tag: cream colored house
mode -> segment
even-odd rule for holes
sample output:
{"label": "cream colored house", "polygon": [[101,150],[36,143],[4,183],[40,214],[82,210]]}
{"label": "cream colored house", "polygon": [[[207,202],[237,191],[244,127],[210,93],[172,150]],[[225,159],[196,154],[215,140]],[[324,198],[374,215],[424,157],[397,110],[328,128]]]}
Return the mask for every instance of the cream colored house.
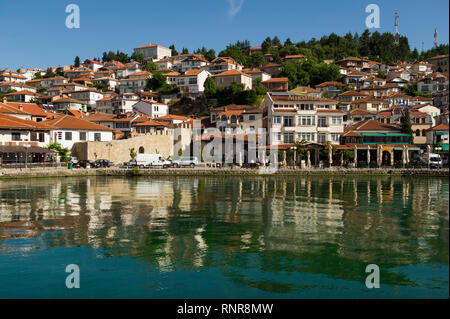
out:
{"label": "cream colored house", "polygon": [[146,45],[139,47],[135,48],[134,51],[137,54],[142,54],[144,57],[144,61],[148,61],[154,59],[152,58],[161,59],[168,57],[171,57],[172,51],[171,49],[162,46],[157,44],[148,44],[150,45]]}
{"label": "cream colored house", "polygon": [[253,89],[252,88],[252,77],[249,75],[238,70],[229,70],[213,76],[217,88],[224,88],[229,86],[233,83],[242,84],[244,85],[244,89],[249,90]]}

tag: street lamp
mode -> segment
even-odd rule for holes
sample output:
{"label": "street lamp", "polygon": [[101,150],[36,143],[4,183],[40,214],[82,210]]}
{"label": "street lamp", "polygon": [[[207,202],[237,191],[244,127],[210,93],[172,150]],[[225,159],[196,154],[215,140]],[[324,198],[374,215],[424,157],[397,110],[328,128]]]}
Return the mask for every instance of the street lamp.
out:
{"label": "street lamp", "polygon": [[25,156],[25,168],[27,168],[28,151],[28,149],[32,146],[28,144],[25,145],[24,146],[26,151]]}

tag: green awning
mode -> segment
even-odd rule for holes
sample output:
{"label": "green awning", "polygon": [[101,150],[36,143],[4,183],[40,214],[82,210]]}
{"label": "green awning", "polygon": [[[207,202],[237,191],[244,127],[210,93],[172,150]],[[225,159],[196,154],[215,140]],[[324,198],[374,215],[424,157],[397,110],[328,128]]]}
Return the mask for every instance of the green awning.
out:
{"label": "green awning", "polygon": [[401,136],[409,136],[408,134],[398,133],[386,133],[368,134],[364,133],[361,135],[366,136],[383,137]]}

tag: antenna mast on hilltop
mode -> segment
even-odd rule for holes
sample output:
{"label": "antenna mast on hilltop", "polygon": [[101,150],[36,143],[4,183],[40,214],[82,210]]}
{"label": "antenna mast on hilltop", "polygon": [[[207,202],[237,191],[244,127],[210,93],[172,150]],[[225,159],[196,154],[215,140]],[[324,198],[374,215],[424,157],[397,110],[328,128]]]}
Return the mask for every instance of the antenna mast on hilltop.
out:
{"label": "antenna mast on hilltop", "polygon": [[434,39],[434,47],[437,48],[438,44],[438,37],[437,28],[435,28]]}
{"label": "antenna mast on hilltop", "polygon": [[394,22],[395,30],[395,43],[398,44],[399,44],[399,16],[397,11],[395,11],[395,24]]}

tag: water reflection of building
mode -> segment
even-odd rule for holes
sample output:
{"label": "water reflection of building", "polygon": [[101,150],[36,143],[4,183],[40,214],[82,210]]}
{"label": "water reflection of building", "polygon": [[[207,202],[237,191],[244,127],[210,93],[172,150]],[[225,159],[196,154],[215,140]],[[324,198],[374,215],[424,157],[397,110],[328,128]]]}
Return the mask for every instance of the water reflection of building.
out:
{"label": "water reflection of building", "polygon": [[[404,264],[435,259],[448,260],[448,252],[442,248],[442,241],[448,243],[448,182],[444,179],[424,179],[397,177],[272,177],[221,178],[145,178],[133,179],[98,177],[65,179],[48,179],[0,181],[0,250],[9,248],[7,238],[37,238],[36,246],[83,245],[104,248],[117,255],[125,254],[156,266],[162,271],[172,271],[178,267],[189,268],[207,267],[215,262],[209,253],[220,254],[224,260],[222,266],[235,263],[247,263],[246,259],[239,260],[243,253],[280,252],[287,254],[311,254],[321,256],[324,252],[343,259],[364,262],[382,261],[388,259]],[[45,237],[43,231],[68,230]],[[270,262],[263,258],[260,263]]]}

